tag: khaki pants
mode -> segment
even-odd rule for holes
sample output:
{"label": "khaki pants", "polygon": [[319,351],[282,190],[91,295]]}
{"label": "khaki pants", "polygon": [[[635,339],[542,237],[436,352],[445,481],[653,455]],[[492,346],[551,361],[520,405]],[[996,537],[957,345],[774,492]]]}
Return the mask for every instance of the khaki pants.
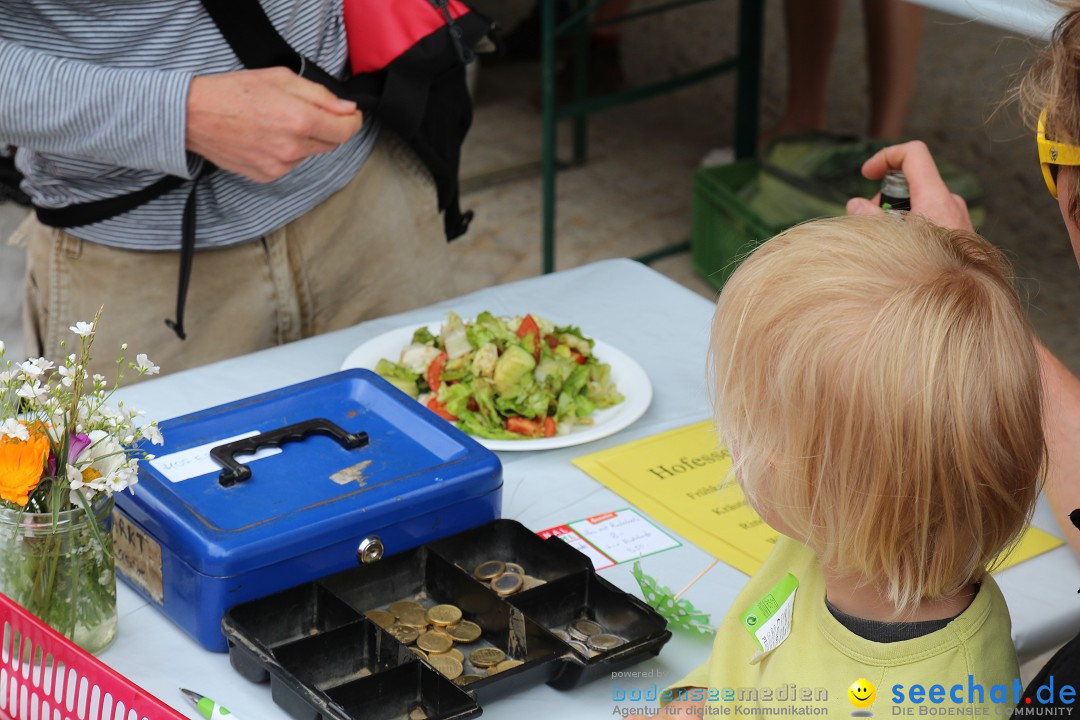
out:
{"label": "khaki pants", "polygon": [[32,215],[16,232],[13,242],[25,243],[29,254],[25,285],[24,328],[27,354],[58,361],[78,344],[68,328],[80,320],[89,321],[100,305],[105,307],[94,342],[92,370],[112,379],[120,343],[128,343],[126,360],[143,351],[167,373],[354,325],[364,320],[436,302],[454,294],[449,255],[430,174],[396,136],[383,132],[371,156],[349,185],[300,218],[262,238],[231,247],[196,252],[186,306],[186,340],[181,341],[163,321],[175,317],[180,253],[124,251],[86,242],[62,230],[41,225]]}

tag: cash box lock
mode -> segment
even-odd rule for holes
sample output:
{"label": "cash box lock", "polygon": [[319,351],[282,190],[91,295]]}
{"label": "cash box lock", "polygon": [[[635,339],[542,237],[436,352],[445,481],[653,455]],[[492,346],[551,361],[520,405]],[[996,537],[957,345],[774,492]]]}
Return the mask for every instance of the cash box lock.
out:
{"label": "cash box lock", "polygon": [[362,564],[368,564],[376,562],[383,557],[385,550],[384,546],[381,540],[374,535],[363,540],[359,545],[357,551],[357,555],[358,561]]}

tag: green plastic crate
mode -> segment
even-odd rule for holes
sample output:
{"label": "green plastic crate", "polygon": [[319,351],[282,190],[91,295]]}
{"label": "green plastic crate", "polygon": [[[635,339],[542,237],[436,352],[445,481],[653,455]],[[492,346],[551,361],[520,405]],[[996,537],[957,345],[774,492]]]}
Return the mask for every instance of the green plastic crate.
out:
{"label": "green plastic crate", "polygon": [[771,225],[750,207],[743,194],[757,183],[758,165],[756,161],[746,160],[723,166],[699,168],[695,171],[693,190],[693,212],[691,238],[691,256],[694,269],[715,288],[720,289],[741,260],[761,242],[783,230],[784,226]]}

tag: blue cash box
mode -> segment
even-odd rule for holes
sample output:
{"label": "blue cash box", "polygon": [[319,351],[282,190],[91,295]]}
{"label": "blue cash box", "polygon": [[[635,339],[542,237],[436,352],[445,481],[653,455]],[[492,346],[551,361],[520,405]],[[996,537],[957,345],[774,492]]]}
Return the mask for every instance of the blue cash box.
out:
{"label": "blue cash box", "polygon": [[117,494],[113,533],[118,572],[133,587],[209,651],[227,651],[220,621],[229,607],[489,522],[500,516],[502,472],[497,456],[368,370],[349,370],[161,423],[165,446],[148,448],[157,458],[142,462],[134,494]]}

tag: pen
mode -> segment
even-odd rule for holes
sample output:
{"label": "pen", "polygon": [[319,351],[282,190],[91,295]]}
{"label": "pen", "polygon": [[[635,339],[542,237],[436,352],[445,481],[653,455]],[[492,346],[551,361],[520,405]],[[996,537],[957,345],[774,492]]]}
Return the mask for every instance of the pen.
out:
{"label": "pen", "polygon": [[195,705],[200,715],[209,720],[224,720],[227,718],[231,720],[240,720],[225,708],[219,705],[209,698],[189,690],[181,688],[181,692]]}

